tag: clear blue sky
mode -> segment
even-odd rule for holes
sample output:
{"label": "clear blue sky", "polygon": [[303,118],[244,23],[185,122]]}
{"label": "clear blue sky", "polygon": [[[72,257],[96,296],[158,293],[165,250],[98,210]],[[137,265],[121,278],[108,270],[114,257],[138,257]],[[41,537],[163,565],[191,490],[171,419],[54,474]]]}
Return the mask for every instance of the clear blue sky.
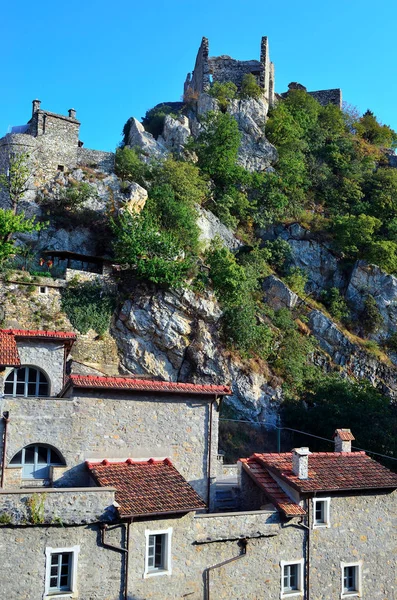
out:
{"label": "clear blue sky", "polygon": [[73,106],[82,123],[81,137],[86,147],[111,150],[120,142],[123,124],[131,115],[141,118],[147,109],[159,102],[180,99],[186,74],[193,69],[196,53],[203,35],[209,38],[211,55],[227,54],[240,59],[258,59],[261,35],[269,36],[271,57],[276,67],[276,92],[285,91],[290,80],[301,82],[310,90],[341,87],[344,99],[364,111],[370,107],[381,121],[397,129],[397,51],[396,46],[397,4],[396,0],[290,0],[277,1],[259,0],[120,0],[40,1],[15,0],[1,6],[0,35],[2,51],[2,92],[0,96],[0,135],[6,133],[9,126],[23,124],[31,117],[31,99],[40,98],[44,109],[65,114]]}

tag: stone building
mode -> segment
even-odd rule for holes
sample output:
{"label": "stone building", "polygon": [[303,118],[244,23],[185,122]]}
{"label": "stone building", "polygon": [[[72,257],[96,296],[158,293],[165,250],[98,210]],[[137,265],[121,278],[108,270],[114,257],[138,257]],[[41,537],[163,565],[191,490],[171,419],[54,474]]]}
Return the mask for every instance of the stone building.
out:
{"label": "stone building", "polygon": [[0,406],[2,417],[0,428],[0,567],[2,598],[28,600],[71,598],[83,600],[206,599],[310,598],[329,600],[353,598],[392,600],[396,595],[395,562],[396,541],[392,534],[392,520],[396,515],[397,476],[361,452],[351,452],[352,435],[348,429],[335,432],[335,453],[312,453],[305,447],[281,454],[256,454],[238,462],[238,502],[232,512],[218,512],[215,498],[216,484],[222,470],[217,456],[219,407],[222,397],[231,392],[226,386],[173,383],[128,377],[67,373],[67,361],[77,336],[72,333],[50,331],[0,330]]}
{"label": "stone building", "polygon": [[[188,99],[209,91],[212,83],[217,82],[221,83],[232,82],[240,89],[244,75],[251,74],[255,76],[258,84],[263,91],[265,100],[271,108],[276,101],[286,97],[289,93],[275,94],[275,70],[274,63],[270,61],[270,55],[268,37],[264,36],[261,40],[259,60],[240,61],[225,55],[214,57],[209,56],[209,40],[203,36],[197,55],[193,72],[188,74],[184,84],[184,97]],[[320,104],[324,106],[330,103],[335,104],[342,109],[342,93],[340,89],[328,89],[309,92]],[[293,81],[288,85],[289,90],[298,89],[307,90],[304,86]]]}
{"label": "stone building", "polygon": [[184,96],[191,94],[200,94],[209,90],[213,82],[232,82],[240,89],[244,75],[249,74],[253,74],[264,93],[265,98],[271,107],[274,103],[275,78],[274,65],[270,60],[268,38],[262,36],[260,51],[260,60],[239,61],[226,55],[215,57],[209,57],[209,41],[204,36],[197,54],[195,65],[193,72],[188,74],[184,86]]}
{"label": "stone building", "polygon": [[6,172],[9,163],[10,155],[23,152],[29,154],[29,160],[33,173],[33,179],[32,184],[36,186],[54,177],[58,172],[73,169],[79,165],[86,166],[93,166],[105,172],[112,172],[114,164],[114,153],[85,149],[79,138],[80,122],[76,119],[76,109],[69,109],[67,115],[56,114],[42,109],[40,100],[32,100],[32,116],[26,125],[11,127],[11,132],[0,138],[0,172]]}

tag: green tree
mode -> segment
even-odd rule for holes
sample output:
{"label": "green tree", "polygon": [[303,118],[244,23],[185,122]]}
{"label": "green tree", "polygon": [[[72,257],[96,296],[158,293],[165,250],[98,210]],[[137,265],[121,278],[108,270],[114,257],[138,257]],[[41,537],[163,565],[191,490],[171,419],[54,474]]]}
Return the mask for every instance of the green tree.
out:
{"label": "green tree", "polygon": [[185,257],[183,250],[173,234],[167,231],[161,231],[159,224],[149,213],[144,211],[139,215],[132,215],[126,212],[121,215],[118,220],[112,223],[112,228],[115,236],[114,249],[116,260],[131,269],[139,279],[145,279],[156,283],[173,287],[182,287],[192,266],[191,260]]}
{"label": "green tree", "polygon": [[209,90],[209,95],[218,100],[221,110],[225,112],[226,111],[230,101],[237,97],[237,87],[234,83],[230,82],[214,82]]}
{"label": "green tree", "polygon": [[363,308],[360,312],[358,321],[361,328],[364,334],[366,335],[377,332],[383,324],[383,318],[380,312],[376,301],[372,295],[368,295],[365,300]]}
{"label": "green tree", "polygon": [[251,73],[246,73],[243,77],[241,87],[239,94],[240,99],[244,99],[253,98],[257,100],[264,94],[261,88],[258,84],[255,76]]}
{"label": "green tree", "polygon": [[15,214],[17,211],[17,206],[29,188],[29,184],[31,177],[31,171],[28,165],[29,154],[22,152],[20,153],[10,153],[8,159],[8,172],[6,173],[0,174],[0,187],[4,189],[9,197],[11,204],[11,209]]}
{"label": "green tree", "polygon": [[354,126],[357,133],[360,136],[368,142],[375,145],[390,148],[397,148],[397,133],[388,126],[378,122],[373,112],[369,110],[367,110]]}
{"label": "green tree", "polygon": [[39,231],[45,227],[45,223],[35,223],[35,218],[27,219],[23,213],[16,215],[12,209],[0,209],[0,263],[3,263],[6,259],[15,254],[17,250],[13,236],[19,233],[30,233],[34,231]]}
{"label": "green tree", "polygon": [[125,146],[116,150],[115,163],[115,169],[116,175],[124,181],[128,180],[139,184],[140,185],[145,185],[145,181],[149,174],[149,170],[147,166],[140,158],[137,151],[131,148]]}
{"label": "green tree", "polygon": [[365,256],[365,249],[369,247],[374,240],[374,235],[381,226],[381,221],[374,217],[363,214],[357,216],[349,215],[338,216],[333,219],[329,226],[334,236],[335,242],[340,251],[344,252],[349,257]]}

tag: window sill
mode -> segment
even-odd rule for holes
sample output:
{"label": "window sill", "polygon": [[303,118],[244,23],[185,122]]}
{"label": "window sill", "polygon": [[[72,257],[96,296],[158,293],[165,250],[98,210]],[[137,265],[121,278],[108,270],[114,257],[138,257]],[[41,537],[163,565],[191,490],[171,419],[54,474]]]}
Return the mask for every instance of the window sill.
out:
{"label": "window sill", "polygon": [[354,591],[350,592],[343,592],[341,596],[341,598],[342,600],[350,598],[359,597],[361,597],[361,592],[357,591]]}
{"label": "window sill", "polygon": [[303,597],[303,590],[295,590],[297,591],[286,592],[282,592],[281,595],[281,599],[287,599],[291,597]]}
{"label": "window sill", "polygon": [[160,570],[156,571],[152,571],[154,572],[149,571],[144,573],[144,578],[149,578],[153,577],[166,575],[170,576],[172,572],[169,570]]}
{"label": "window sill", "polygon": [[326,523],[322,524],[315,524],[313,525],[313,529],[324,529],[329,528],[331,527],[330,523]]}

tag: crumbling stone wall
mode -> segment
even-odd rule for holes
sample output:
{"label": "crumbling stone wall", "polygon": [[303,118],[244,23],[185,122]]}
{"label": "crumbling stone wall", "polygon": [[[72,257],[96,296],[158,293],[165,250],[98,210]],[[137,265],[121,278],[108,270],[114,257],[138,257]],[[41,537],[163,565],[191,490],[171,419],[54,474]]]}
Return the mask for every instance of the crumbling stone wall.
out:
{"label": "crumbling stone wall", "polygon": [[108,173],[114,172],[115,154],[111,152],[107,152],[80,147],[77,147],[77,164],[82,166],[86,166],[98,169],[103,172]]}
{"label": "crumbling stone wall", "polygon": [[315,98],[323,107],[329,104],[334,104],[342,110],[342,93],[341,89],[337,88],[336,89],[322,90],[318,91],[308,92],[311,96]]}

